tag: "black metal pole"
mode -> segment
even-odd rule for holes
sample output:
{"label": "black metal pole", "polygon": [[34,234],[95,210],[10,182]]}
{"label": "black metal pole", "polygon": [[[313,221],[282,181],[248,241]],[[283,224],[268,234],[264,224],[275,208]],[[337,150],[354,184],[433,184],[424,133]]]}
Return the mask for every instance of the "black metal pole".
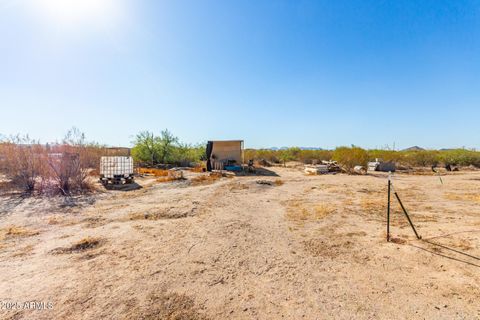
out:
{"label": "black metal pole", "polygon": [[390,240],[390,208],[391,190],[391,186],[390,175],[388,178],[388,194],[387,211],[387,242],[391,241]]}
{"label": "black metal pole", "polygon": [[394,192],[395,195],[405,215],[417,238],[417,239],[421,239],[421,236],[419,236],[409,216],[407,211],[403,205],[403,204],[400,199],[397,193],[398,192]]}

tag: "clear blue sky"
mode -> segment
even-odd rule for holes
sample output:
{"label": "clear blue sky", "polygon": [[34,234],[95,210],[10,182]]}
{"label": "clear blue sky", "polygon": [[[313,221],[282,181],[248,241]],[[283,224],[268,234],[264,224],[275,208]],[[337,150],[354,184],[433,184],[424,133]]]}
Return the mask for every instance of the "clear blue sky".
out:
{"label": "clear blue sky", "polygon": [[59,138],[72,126],[78,126],[91,139],[111,145],[129,145],[133,135],[140,130],[159,131],[166,127],[185,142],[200,142],[212,139],[244,139],[247,147],[293,146],[316,146],[326,148],[354,144],[369,148],[395,144],[398,149],[416,145],[433,148],[465,146],[479,148],[480,100],[480,2],[455,0],[387,1],[376,0],[342,1],[231,1],[49,0],[0,0],[0,134],[27,133],[46,142]]}

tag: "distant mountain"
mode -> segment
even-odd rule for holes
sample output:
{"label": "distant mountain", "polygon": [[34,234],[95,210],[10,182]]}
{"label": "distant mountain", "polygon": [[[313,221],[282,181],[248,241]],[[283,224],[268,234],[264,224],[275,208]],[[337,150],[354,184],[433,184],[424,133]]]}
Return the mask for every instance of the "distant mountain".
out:
{"label": "distant mountain", "polygon": [[323,148],[317,147],[300,147],[301,150],[324,150]]}
{"label": "distant mountain", "polygon": [[[267,148],[265,149],[276,151],[281,150],[285,150],[290,148],[292,147],[287,147],[283,146],[285,147],[273,147]],[[299,149],[304,150],[325,150],[319,147],[298,147]]]}
{"label": "distant mountain", "polygon": [[404,151],[424,151],[425,149],[418,146],[414,146],[401,150]]}

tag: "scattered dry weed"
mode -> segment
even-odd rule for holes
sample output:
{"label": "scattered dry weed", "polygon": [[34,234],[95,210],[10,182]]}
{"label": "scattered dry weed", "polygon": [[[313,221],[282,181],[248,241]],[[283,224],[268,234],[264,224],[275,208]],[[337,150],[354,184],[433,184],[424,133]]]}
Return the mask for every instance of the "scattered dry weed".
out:
{"label": "scattered dry weed", "polygon": [[63,247],[57,248],[51,251],[52,254],[59,254],[76,253],[96,248],[103,244],[104,240],[99,238],[91,237],[86,237],[77,242],[73,243],[70,247]]}
{"label": "scattered dry weed", "polygon": [[386,201],[383,199],[375,197],[365,197],[360,200],[360,205],[363,211],[368,214],[383,215],[385,211],[386,207]]}
{"label": "scattered dry weed", "polygon": [[1,233],[2,235],[3,233],[3,238],[11,238],[28,237],[36,235],[40,234],[38,233],[40,232],[36,230],[32,230],[21,226],[10,226],[5,228],[4,228]]}
{"label": "scattered dry weed", "polygon": [[191,179],[191,184],[192,186],[205,185],[211,184],[215,182],[221,178],[223,176],[219,173],[209,173],[211,174],[197,176]]}
{"label": "scattered dry weed", "polygon": [[445,193],[445,198],[449,200],[460,201],[480,202],[480,194],[476,193],[465,193],[461,194],[457,193],[447,193],[446,195]]}
{"label": "scattered dry weed", "polygon": [[185,319],[194,320],[204,320],[208,318],[199,313],[198,309],[192,299],[186,295],[174,293],[162,293],[161,291],[150,294],[144,306],[143,310],[133,309],[130,314],[131,318],[149,320],[161,319],[170,320],[181,320]]}
{"label": "scattered dry weed", "polygon": [[13,257],[22,257],[27,255],[31,253],[32,253],[34,246],[32,245],[28,245],[24,247],[17,250],[16,251],[12,256]]}
{"label": "scattered dry weed", "polygon": [[167,177],[169,174],[169,170],[158,169],[152,168],[138,168],[138,173],[141,174],[148,175],[152,175],[156,177]]}
{"label": "scattered dry weed", "polygon": [[296,223],[302,224],[308,221],[313,221],[322,219],[335,212],[335,209],[331,207],[324,204],[313,205],[306,203],[300,200],[295,200],[290,202],[288,206],[286,215],[287,219]]}

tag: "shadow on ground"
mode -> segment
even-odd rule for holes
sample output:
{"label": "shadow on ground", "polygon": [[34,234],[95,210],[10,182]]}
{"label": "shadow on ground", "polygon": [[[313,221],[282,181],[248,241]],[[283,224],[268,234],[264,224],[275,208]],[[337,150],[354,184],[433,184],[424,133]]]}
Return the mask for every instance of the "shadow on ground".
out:
{"label": "shadow on ground", "polygon": [[21,194],[14,194],[16,195],[11,195],[5,196],[0,198],[0,215],[6,214],[14,209],[18,206],[22,204],[27,197],[25,195]]}
{"label": "shadow on ground", "polygon": [[134,183],[126,184],[113,185],[109,185],[105,187],[107,190],[120,191],[131,191],[138,190],[144,187],[135,182]]}
{"label": "shadow on ground", "polygon": [[273,171],[270,170],[263,167],[256,167],[254,172],[246,172],[238,175],[255,176],[271,176],[278,177],[279,175]]}

